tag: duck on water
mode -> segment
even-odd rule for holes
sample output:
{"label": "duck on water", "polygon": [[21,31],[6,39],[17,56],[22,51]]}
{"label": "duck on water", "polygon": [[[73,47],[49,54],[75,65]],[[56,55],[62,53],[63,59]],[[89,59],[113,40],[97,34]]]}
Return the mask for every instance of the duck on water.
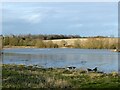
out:
{"label": "duck on water", "polygon": [[120,49],[113,49],[115,50],[111,50],[114,52],[120,52]]}

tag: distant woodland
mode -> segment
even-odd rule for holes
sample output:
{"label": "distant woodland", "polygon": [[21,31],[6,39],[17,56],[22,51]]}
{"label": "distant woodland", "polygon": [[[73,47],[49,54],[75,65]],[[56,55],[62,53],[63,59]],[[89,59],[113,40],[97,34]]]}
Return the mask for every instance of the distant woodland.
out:
{"label": "distant woodland", "polygon": [[[119,41],[115,38],[110,39],[109,37],[98,36],[94,37],[82,37],[78,35],[43,35],[41,34],[37,35],[33,35],[29,34],[27,35],[14,35],[2,36],[2,41],[3,46],[9,46],[7,47],[16,46],[33,46],[39,48],[58,48],[62,47],[75,48],[81,48],[96,49],[116,49],[118,46],[118,42],[116,41]],[[55,43],[54,40],[59,40],[59,43]],[[82,40],[83,38],[87,38],[87,40]],[[70,42],[74,42],[72,44],[68,43]],[[69,42],[67,41],[69,38]],[[75,39],[74,41],[72,40]],[[65,39],[67,40],[64,40]]]}

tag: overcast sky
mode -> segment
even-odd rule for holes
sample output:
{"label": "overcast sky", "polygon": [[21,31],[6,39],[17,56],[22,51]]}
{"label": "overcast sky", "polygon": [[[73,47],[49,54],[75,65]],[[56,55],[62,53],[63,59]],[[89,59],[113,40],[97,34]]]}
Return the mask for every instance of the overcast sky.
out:
{"label": "overcast sky", "polygon": [[34,2],[28,3],[24,3],[26,2],[20,3],[14,3],[10,2],[12,3],[3,3],[2,10],[2,16],[3,14],[2,21],[2,33],[5,34],[50,34],[68,34],[66,35],[72,34],[76,34],[82,36],[98,36],[96,35],[108,36],[112,35],[113,36],[117,36],[118,34],[118,3],[112,2],[103,3],[97,2],[83,2],[65,2],[42,2],[32,3]]}

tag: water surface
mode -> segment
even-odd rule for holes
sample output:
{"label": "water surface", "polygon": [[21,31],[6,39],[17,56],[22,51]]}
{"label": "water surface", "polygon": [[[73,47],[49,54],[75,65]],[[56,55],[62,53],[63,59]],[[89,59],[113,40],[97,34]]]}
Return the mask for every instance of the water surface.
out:
{"label": "water surface", "polygon": [[75,66],[75,67],[84,69],[89,68],[93,68],[97,66],[99,71],[109,72],[118,71],[118,54],[117,52],[113,52],[109,50],[104,49],[106,50],[100,49],[102,50],[96,49],[77,49],[59,48],[56,49],[52,48],[41,49],[37,48],[16,48],[12,49],[4,49],[3,52],[4,52],[3,57],[3,63],[6,64],[19,64],[32,65],[36,65],[46,67],[60,67]]}

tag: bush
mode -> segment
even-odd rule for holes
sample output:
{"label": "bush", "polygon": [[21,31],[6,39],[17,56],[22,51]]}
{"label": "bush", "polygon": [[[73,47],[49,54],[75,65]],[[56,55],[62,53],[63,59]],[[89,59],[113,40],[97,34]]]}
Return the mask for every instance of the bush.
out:
{"label": "bush", "polygon": [[39,48],[45,48],[45,45],[43,41],[41,40],[36,40],[36,42],[35,46]]}

